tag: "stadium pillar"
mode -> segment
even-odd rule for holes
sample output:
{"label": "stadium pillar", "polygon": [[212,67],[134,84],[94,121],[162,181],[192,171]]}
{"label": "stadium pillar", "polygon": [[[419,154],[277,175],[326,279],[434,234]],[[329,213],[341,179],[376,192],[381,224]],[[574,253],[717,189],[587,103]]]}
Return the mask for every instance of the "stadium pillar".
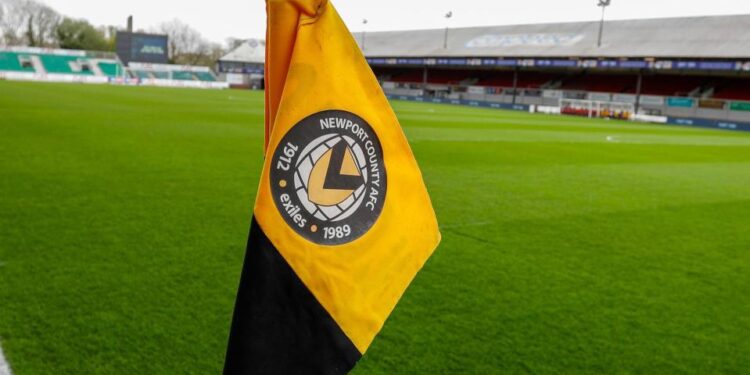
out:
{"label": "stadium pillar", "polygon": [[639,110],[641,96],[642,86],[642,70],[639,70],[638,73],[637,77],[636,90],[636,98],[635,102],[634,111],[637,114]]}
{"label": "stadium pillar", "polygon": [[428,78],[428,70],[426,66],[423,69],[422,86],[423,92],[423,96],[427,96],[427,90],[426,90]]}
{"label": "stadium pillar", "polygon": [[513,81],[513,85],[512,104],[516,104],[517,91],[518,77],[519,72],[517,66],[514,70]]}

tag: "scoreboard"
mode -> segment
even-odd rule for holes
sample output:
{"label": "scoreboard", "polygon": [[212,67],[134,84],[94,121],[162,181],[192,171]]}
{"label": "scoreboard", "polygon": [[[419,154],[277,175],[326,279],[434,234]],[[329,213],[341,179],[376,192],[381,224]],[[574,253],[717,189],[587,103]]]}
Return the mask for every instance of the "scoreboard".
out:
{"label": "scoreboard", "polygon": [[165,35],[140,33],[120,32],[118,31],[116,35],[116,50],[119,57],[125,64],[131,62],[137,62],[163,64],[167,64],[169,59],[168,52],[168,37]]}

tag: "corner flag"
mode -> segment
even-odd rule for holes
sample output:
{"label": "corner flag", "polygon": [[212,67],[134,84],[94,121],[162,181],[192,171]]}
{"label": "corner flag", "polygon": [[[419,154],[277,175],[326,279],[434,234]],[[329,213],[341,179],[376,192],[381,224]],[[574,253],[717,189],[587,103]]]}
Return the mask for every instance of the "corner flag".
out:
{"label": "corner flag", "polygon": [[372,342],[402,294],[439,243],[440,236],[435,215],[416,162],[395,115],[348,29],[328,0],[267,0],[265,157],[233,319],[224,370],[224,374],[343,374],[350,370]]}

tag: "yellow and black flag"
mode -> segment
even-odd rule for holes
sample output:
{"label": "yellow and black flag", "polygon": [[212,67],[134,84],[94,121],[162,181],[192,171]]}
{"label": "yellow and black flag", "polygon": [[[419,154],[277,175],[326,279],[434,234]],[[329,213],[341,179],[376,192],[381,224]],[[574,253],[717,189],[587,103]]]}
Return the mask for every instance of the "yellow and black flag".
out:
{"label": "yellow and black flag", "polygon": [[435,215],[415,159],[395,115],[353,38],[328,0],[267,0],[268,24],[266,46],[266,145],[265,157],[234,314],[224,370],[225,374],[339,374],[348,372],[367,349],[404,291],[439,243],[440,236]]}

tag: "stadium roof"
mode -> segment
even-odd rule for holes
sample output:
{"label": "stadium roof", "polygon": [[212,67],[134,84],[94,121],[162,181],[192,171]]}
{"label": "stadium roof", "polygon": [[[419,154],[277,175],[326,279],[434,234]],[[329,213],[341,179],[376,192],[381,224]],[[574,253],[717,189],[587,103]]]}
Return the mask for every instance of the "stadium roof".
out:
{"label": "stadium roof", "polygon": [[245,41],[239,46],[218,60],[225,61],[249,63],[258,63],[263,64],[265,60],[265,41],[258,39],[250,39]]}
{"label": "stadium roof", "polygon": [[[369,57],[627,57],[720,58],[750,58],[750,15],[736,15],[613,21],[606,21],[602,46],[597,48],[598,21],[461,28],[449,29],[448,48],[443,48],[445,29],[377,32],[367,32],[365,36],[365,55]],[[362,33],[354,33],[357,43],[362,44]]]}

